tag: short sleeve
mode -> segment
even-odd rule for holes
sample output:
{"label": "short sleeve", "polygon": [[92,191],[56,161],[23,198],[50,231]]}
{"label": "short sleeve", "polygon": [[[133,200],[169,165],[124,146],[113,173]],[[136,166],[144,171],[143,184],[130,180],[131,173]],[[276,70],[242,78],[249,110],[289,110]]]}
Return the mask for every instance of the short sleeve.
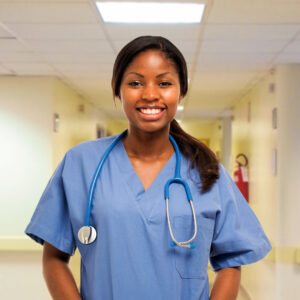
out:
{"label": "short sleeve", "polygon": [[76,248],[69,213],[68,207],[64,190],[62,175],[63,173],[66,157],[66,156],[59,165],[47,185],[44,191],[33,215],[30,222],[24,232],[35,241],[43,245],[44,241],[45,241],[52,245],[61,251],[73,255]]}
{"label": "short sleeve", "polygon": [[220,177],[218,182],[220,209],[216,217],[215,227],[211,249],[210,258],[211,264],[214,270],[225,268],[238,266],[253,263],[265,257],[267,253],[271,250],[271,246],[266,236],[260,223],[252,210],[244,198],[226,170],[221,165],[220,170]]}

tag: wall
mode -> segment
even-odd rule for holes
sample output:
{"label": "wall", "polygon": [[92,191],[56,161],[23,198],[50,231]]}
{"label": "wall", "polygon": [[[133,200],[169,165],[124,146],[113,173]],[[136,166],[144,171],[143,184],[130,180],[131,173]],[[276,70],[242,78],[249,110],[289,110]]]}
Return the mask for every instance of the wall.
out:
{"label": "wall", "polygon": [[53,153],[53,163],[55,167],[63,157],[67,150],[77,144],[85,141],[97,138],[97,126],[105,128],[107,120],[103,113],[97,108],[78,95],[71,89],[62,82],[56,79],[52,79],[53,81],[52,97],[53,101],[52,110],[52,115],[56,112],[59,116],[59,132],[54,132],[52,129],[52,146],[54,150]]}
{"label": "wall", "polygon": [[203,120],[197,119],[191,120],[185,120],[180,124],[185,131],[198,139],[205,141],[205,140],[208,141],[208,145],[216,154],[220,155],[221,148],[222,132],[222,127],[221,123],[223,123],[219,120],[213,119]]}
{"label": "wall", "polygon": [[28,217],[31,213],[35,202],[39,197],[47,181],[52,168],[51,125],[51,120],[48,116],[51,106],[51,92],[52,84],[49,79],[33,78],[0,77],[0,137],[1,135],[0,162],[1,166],[0,177],[1,186],[0,193],[0,236],[22,236],[27,220],[24,216]]}
{"label": "wall", "polygon": [[[96,126],[105,126],[106,120],[102,113],[91,105],[58,79],[50,77],[0,77],[0,135],[2,140],[0,150],[0,177],[1,183],[0,200],[0,298],[7,299],[50,299],[46,286],[43,280],[41,264],[42,247],[37,245],[23,234],[42,192],[46,185],[55,167],[69,148],[82,141],[96,138]],[[77,253],[70,262],[78,282],[80,260]],[[59,132],[53,132],[53,113],[58,113],[60,117]],[[84,111],[79,111],[79,106],[84,107]]]}
{"label": "wall", "polygon": [[278,179],[280,183],[276,189],[278,196],[278,206],[277,247],[276,251],[277,273],[277,296],[276,300],[283,299],[300,299],[299,287],[300,277],[300,250],[299,217],[300,206],[299,197],[299,193],[300,139],[300,87],[299,83],[300,79],[300,64],[277,65],[276,74],[277,99],[278,107]]}
{"label": "wall", "polygon": [[[232,134],[232,152],[233,170],[235,166],[234,160],[236,155],[241,152],[247,155],[249,162],[249,189],[250,205],[256,214],[263,226],[269,238],[273,244],[276,239],[277,213],[276,190],[274,188],[278,183],[277,177],[272,174],[272,155],[273,151],[277,146],[277,131],[272,128],[272,109],[277,106],[275,92],[272,92],[272,86],[275,80],[274,75],[269,74],[238,103],[234,107],[233,111]],[[258,299],[271,300],[276,299],[276,290],[274,287],[276,280],[276,267],[271,254],[268,258],[255,264],[243,267],[242,277],[242,281],[251,296],[251,299],[260,300]]]}
{"label": "wall", "polygon": [[[205,120],[193,119],[188,120],[184,120],[180,125],[186,132],[197,138],[206,142],[207,141],[210,148],[220,157],[221,153],[222,131],[222,120],[212,119]],[[117,134],[128,128],[128,124],[127,120],[123,119],[116,120],[108,120],[107,125],[108,131],[112,134]]]}

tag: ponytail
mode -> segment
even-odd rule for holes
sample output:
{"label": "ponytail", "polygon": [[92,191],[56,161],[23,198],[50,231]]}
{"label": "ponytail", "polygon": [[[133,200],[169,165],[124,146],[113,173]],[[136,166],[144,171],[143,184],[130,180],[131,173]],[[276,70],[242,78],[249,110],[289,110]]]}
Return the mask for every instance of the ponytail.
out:
{"label": "ponytail", "polygon": [[190,168],[197,167],[200,175],[201,183],[200,190],[202,194],[210,190],[216,181],[219,177],[219,163],[214,153],[204,144],[185,132],[179,125],[177,121],[174,118],[171,123],[170,129],[170,133],[176,141],[182,154],[190,160]]}

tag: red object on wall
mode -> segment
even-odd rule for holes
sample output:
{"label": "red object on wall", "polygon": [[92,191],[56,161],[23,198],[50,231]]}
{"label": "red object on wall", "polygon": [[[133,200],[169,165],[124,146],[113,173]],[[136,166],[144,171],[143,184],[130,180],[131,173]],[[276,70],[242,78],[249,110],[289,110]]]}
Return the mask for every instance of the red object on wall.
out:
{"label": "red object on wall", "polygon": [[[234,181],[239,189],[240,191],[243,195],[247,202],[249,202],[249,194],[248,190],[249,186],[248,181],[249,183],[248,176],[248,168],[247,170],[248,161],[247,157],[243,154],[242,153],[237,155],[236,160],[237,165],[237,169],[234,173]],[[237,160],[241,157],[243,157],[245,161],[245,163],[243,164]]]}

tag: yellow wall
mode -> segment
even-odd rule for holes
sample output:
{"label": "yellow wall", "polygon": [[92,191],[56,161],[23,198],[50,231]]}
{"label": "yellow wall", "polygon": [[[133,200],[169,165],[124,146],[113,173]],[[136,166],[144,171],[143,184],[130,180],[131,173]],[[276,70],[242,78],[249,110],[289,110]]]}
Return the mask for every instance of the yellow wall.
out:
{"label": "yellow wall", "polygon": [[208,145],[216,154],[220,153],[221,149],[221,138],[222,133],[221,128],[221,122],[222,121],[213,119],[209,120],[206,120],[195,119],[191,120],[183,120],[183,121],[180,125],[185,131],[193,136],[199,140],[208,141]]}
{"label": "yellow wall", "polygon": [[49,178],[50,173],[52,169],[51,124],[51,119],[48,117],[51,110],[51,82],[48,78],[28,77],[0,77],[0,134],[1,138],[0,157],[0,180],[1,184],[0,193],[0,237],[22,236],[26,225],[33,210]]}
{"label": "yellow wall", "polygon": [[[0,77],[0,135],[3,142],[0,149],[1,161],[1,170],[0,177],[1,183],[0,196],[1,200],[0,207],[0,236],[22,236],[26,225],[40,196],[54,169],[65,153],[69,148],[82,141],[96,138],[96,129],[97,125],[105,127],[106,120],[103,114],[88,102],[77,95],[74,91],[57,79],[52,77],[31,77]],[[53,113],[58,113],[60,117],[59,132],[53,132]],[[79,112],[79,105],[84,105],[84,112]]]}
{"label": "yellow wall", "polygon": [[[213,119],[211,120],[205,120],[195,119],[193,120],[184,120],[180,125],[185,131],[193,136],[199,140],[208,141],[208,146],[216,153],[221,153],[222,125],[222,121]],[[110,119],[111,120],[107,120],[107,129],[110,134],[117,134],[128,128],[128,121],[124,119],[118,119],[114,120]]]}
{"label": "yellow wall", "polygon": [[62,82],[56,79],[52,79],[52,93],[51,98],[53,99],[52,103],[51,116],[56,112],[59,116],[59,129],[57,133],[52,130],[53,163],[55,168],[67,150],[79,143],[96,138],[97,126],[100,126],[106,129],[106,119],[103,113],[93,105],[86,100],[76,94],[75,92]]}
{"label": "yellow wall", "polygon": [[[277,178],[272,173],[272,152],[276,147],[276,130],[272,129],[272,110],[276,105],[276,100],[275,93],[269,92],[270,84],[274,83],[274,75],[269,75],[262,81],[237,104],[234,107],[233,112],[232,135],[232,161],[234,162],[235,156],[241,152],[247,155],[249,162],[249,187],[250,205],[256,214],[263,226],[272,243],[276,237],[276,215],[277,211],[276,198],[276,190]],[[275,264],[269,259],[251,265],[243,267],[243,274],[242,281],[244,285],[253,299],[259,299],[270,300],[275,299]]]}
{"label": "yellow wall", "polygon": [[[1,183],[0,196],[0,249],[1,253],[0,274],[7,274],[1,285],[1,298],[19,299],[23,297],[22,292],[11,287],[10,282],[22,282],[22,286],[32,286],[32,282],[38,282],[34,289],[26,289],[26,299],[50,299],[41,273],[41,248],[24,236],[23,232],[49,179],[57,165],[67,150],[78,143],[87,140],[96,138],[96,126],[106,126],[106,119],[103,114],[86,100],[79,96],[69,87],[54,77],[4,77],[0,78],[0,134],[2,141],[0,149],[0,179]],[[71,261],[71,266],[78,283],[80,258],[77,253]],[[60,119],[58,132],[53,131],[53,113],[59,114]],[[23,275],[26,268],[26,279]],[[12,261],[19,261],[14,265]],[[4,263],[8,261],[12,263]]]}
{"label": "yellow wall", "polygon": [[[79,143],[96,138],[97,136],[97,125],[106,129],[107,125],[105,116],[94,106],[88,103],[87,100],[79,96],[71,89],[62,82],[56,79],[52,79],[51,97],[52,101],[51,116],[56,112],[59,116],[59,123],[58,132],[52,131],[52,140],[53,156],[52,160],[53,168],[54,170],[63,157],[67,150]],[[80,255],[78,249],[70,261],[70,266],[78,286],[80,283]]]}
{"label": "yellow wall", "polygon": [[110,134],[113,135],[121,133],[123,131],[128,128],[128,124],[127,120],[123,119],[111,119],[107,121],[107,129]]}

